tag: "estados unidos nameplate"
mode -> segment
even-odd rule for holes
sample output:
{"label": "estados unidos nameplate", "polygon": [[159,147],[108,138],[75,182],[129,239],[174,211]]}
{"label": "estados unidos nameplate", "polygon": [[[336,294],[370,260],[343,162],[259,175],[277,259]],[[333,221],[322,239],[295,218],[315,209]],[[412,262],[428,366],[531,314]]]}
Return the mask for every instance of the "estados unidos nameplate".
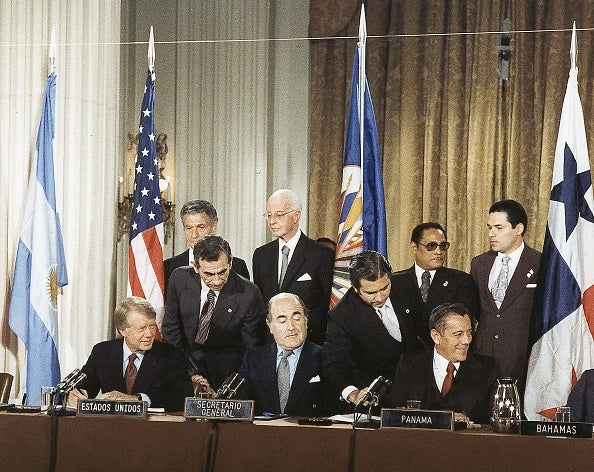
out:
{"label": "estados unidos nameplate", "polygon": [[147,404],[143,401],[119,401],[92,399],[83,399],[78,401],[77,412],[77,416],[123,416],[144,419],[147,417]]}
{"label": "estados unidos nameplate", "polygon": [[425,410],[405,409],[387,409],[385,408],[381,410],[381,418],[380,427],[383,428],[387,427],[402,428],[433,429],[454,430],[454,411],[448,411]]}
{"label": "estados unidos nameplate", "polygon": [[213,420],[236,421],[253,421],[254,413],[254,400],[248,400],[210,399],[206,398],[187,397],[185,400],[184,415],[185,419],[202,419]]}
{"label": "estados unidos nameplate", "polygon": [[520,435],[545,436],[576,438],[586,438],[591,439],[593,432],[593,425],[589,423],[568,422],[570,423],[543,421],[521,421],[520,430]]}

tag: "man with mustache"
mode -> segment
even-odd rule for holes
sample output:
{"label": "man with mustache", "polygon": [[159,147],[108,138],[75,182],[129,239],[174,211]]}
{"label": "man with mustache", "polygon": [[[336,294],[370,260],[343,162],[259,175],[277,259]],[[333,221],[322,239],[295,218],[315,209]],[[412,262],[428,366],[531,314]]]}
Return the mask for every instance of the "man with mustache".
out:
{"label": "man with mustache", "polygon": [[394,273],[392,277],[392,292],[405,308],[405,312],[412,318],[415,329],[415,337],[419,346],[426,349],[432,349],[433,343],[430,335],[429,322],[429,317],[432,310],[437,306],[443,303],[462,303],[473,316],[477,316],[479,307],[478,295],[472,277],[463,271],[445,267],[447,251],[450,247],[445,229],[437,222],[426,222],[416,226],[412,231],[411,240],[411,247],[415,260],[414,265],[407,269]]}

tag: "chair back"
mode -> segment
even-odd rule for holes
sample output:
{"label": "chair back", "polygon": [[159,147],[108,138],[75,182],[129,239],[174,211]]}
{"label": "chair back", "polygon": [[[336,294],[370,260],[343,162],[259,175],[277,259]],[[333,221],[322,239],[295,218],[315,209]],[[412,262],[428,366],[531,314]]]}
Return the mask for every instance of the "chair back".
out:
{"label": "chair back", "polygon": [[0,373],[0,403],[7,403],[10,397],[10,393],[13,380],[13,375],[6,373]]}

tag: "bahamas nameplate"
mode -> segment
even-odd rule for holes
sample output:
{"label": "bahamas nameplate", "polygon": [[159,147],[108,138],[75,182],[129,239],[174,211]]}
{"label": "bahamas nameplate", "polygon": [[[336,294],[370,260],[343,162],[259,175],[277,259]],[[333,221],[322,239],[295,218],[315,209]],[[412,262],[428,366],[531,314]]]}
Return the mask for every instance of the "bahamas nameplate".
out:
{"label": "bahamas nameplate", "polygon": [[444,430],[454,430],[454,413],[450,411],[418,410],[410,409],[384,409],[381,410],[381,420],[380,427],[384,428],[388,427],[397,428],[437,429]]}
{"label": "bahamas nameplate", "polygon": [[237,421],[253,421],[254,411],[254,400],[248,400],[210,399],[204,398],[187,397],[185,400],[184,415],[185,419],[203,419],[214,420]]}
{"label": "bahamas nameplate", "polygon": [[522,421],[521,424],[520,431],[521,435],[542,436],[564,437],[571,438],[586,438],[591,439],[593,432],[593,425],[590,423],[584,423],[572,422],[568,423],[556,422],[534,421]]}
{"label": "bahamas nameplate", "polygon": [[147,404],[143,401],[117,401],[105,400],[83,399],[78,401],[77,412],[77,416],[123,416],[143,419],[147,417]]}

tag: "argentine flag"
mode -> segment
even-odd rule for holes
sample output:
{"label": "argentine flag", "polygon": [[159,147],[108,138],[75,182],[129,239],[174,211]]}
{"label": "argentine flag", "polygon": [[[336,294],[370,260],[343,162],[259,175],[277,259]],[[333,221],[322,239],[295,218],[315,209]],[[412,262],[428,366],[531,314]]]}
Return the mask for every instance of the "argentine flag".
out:
{"label": "argentine flag", "polygon": [[31,175],[16,260],[9,311],[9,326],[23,342],[27,350],[27,375],[26,380],[27,404],[40,404],[40,386],[55,386],[61,378],[58,355],[57,302],[59,288],[68,283],[61,231],[56,206],[54,174],[53,147],[55,111],[56,76],[54,71],[47,78],[46,90],[36,147],[37,160],[36,172]]}

